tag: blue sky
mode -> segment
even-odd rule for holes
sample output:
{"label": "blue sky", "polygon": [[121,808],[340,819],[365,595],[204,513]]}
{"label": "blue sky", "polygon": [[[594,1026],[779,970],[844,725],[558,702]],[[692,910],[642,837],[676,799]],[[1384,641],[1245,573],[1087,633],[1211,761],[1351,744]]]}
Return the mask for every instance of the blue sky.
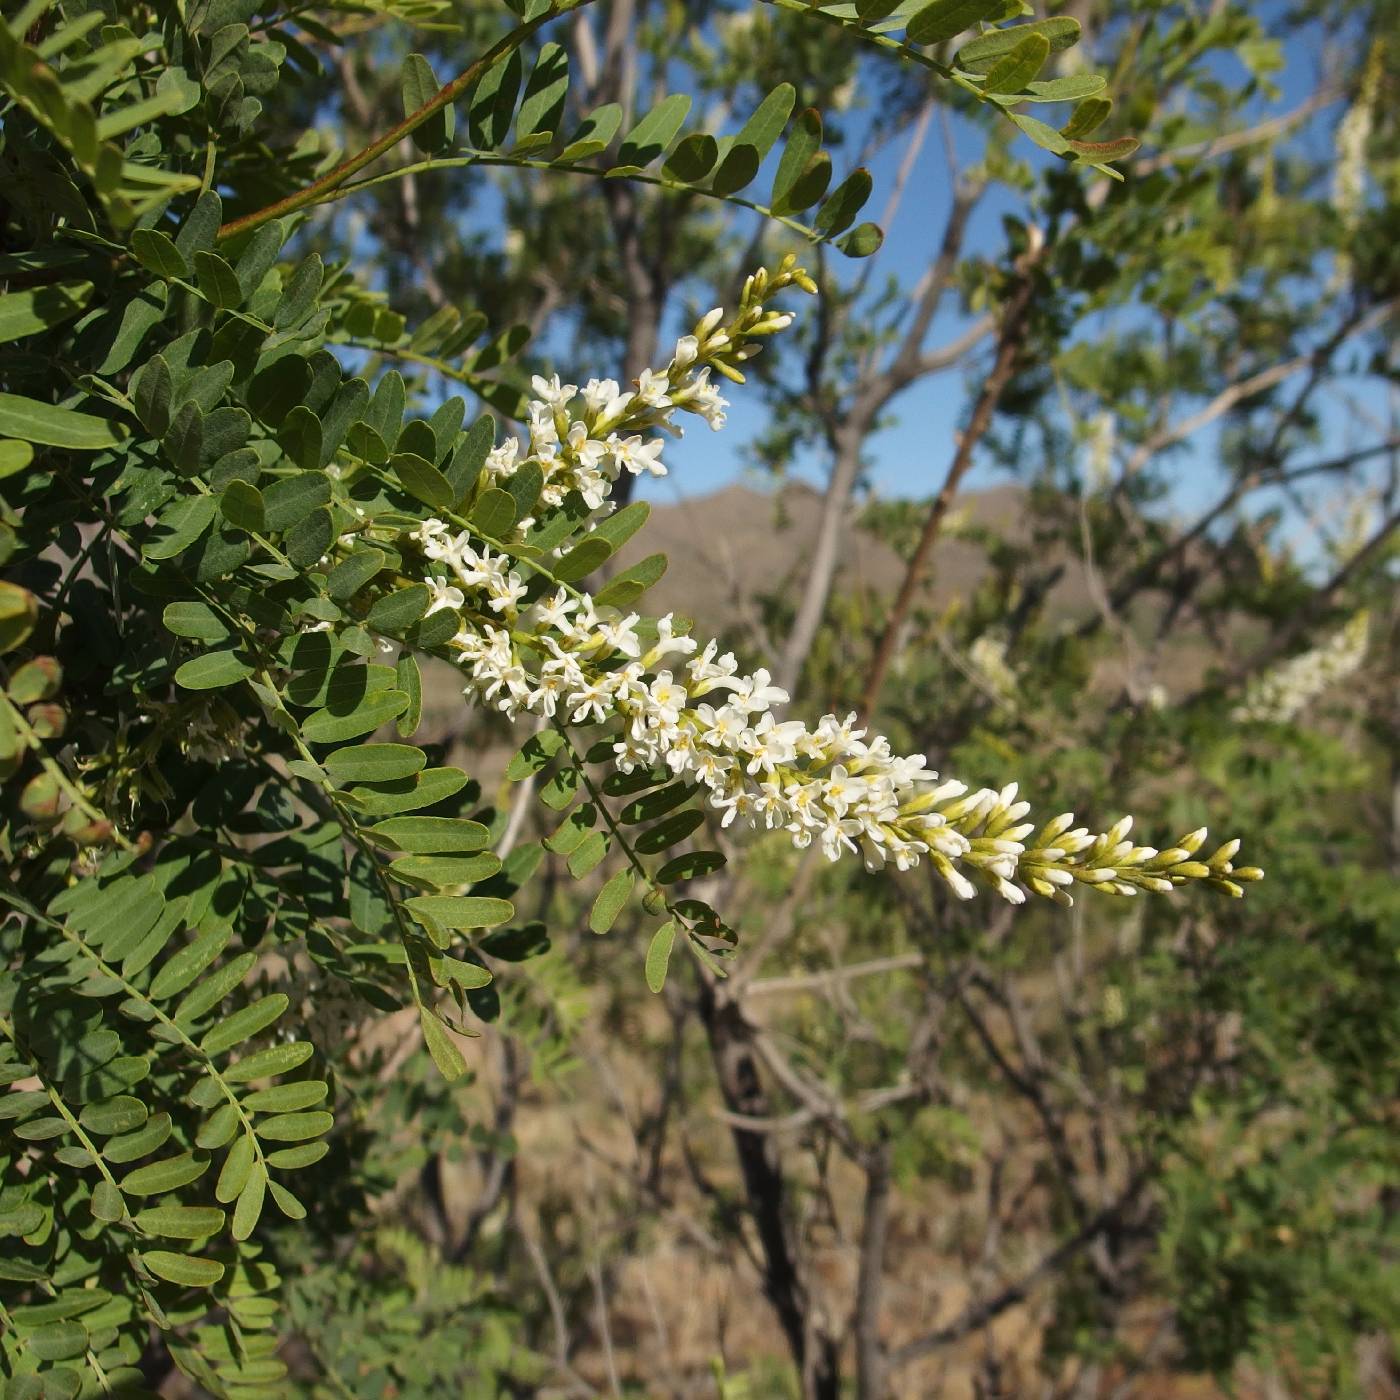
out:
{"label": "blue sky", "polygon": [[[896,423],[870,440],[871,486],[881,496],[927,496],[937,489],[954,447],[954,435],[968,401],[967,366],[920,382],[895,402]],[[761,486],[763,478],[746,466],[743,445],[765,422],[759,393],[735,387],[728,429],[717,435],[698,425],[668,451],[671,477],[647,484],[642,494],[660,503],[707,492],[742,479]],[[930,132],[877,261],[876,283],[889,274],[911,287],[926,264],[942,230],[949,203],[950,181],[941,140],[935,127]],[[1220,491],[1212,429],[1201,432],[1173,459],[1173,507],[1184,515]],[[1242,125],[1294,107],[1316,89],[1321,43],[1297,43],[1285,55],[1276,98],[1256,97],[1241,112]],[[984,200],[974,217],[965,247],[994,254],[1003,246],[1002,213],[1017,204],[1003,191]],[[872,163],[876,189],[864,215],[878,219],[905,147],[898,142]],[[1354,419],[1335,411],[1326,422],[1327,453],[1367,439]],[[1243,64],[1229,54],[1215,61],[1220,81],[1243,89],[1249,79]],[[1312,121],[1306,140],[1331,144],[1331,128],[1341,109],[1336,107]],[[967,487],[985,487],[1007,478],[984,460],[974,464]],[[975,159],[978,138],[973,128],[960,125],[954,130],[960,161]],[[792,475],[820,486],[825,471],[820,457],[794,462]],[[944,311],[929,342],[939,344],[967,323],[953,311]],[[1051,161],[1021,136],[1014,149],[1020,155]],[[1078,335],[1094,335],[1093,323],[1079,329]],[[807,298],[798,298],[798,310],[808,311]],[[1363,395],[1374,391],[1357,385]]]}

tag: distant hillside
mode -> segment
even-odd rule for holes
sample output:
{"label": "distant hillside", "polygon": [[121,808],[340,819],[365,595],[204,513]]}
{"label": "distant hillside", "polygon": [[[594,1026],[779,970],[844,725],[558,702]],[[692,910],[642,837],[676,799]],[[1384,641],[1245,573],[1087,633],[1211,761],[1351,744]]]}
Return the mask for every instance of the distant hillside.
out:
{"label": "distant hillside", "polygon": [[[648,612],[678,611],[712,631],[733,615],[735,601],[801,586],[818,529],[822,505],[820,494],[803,484],[792,484],[770,494],[737,485],[670,505],[655,505],[649,522],[619,555],[619,567],[655,552],[664,552],[671,562],[666,576],[646,596]],[[903,575],[904,563],[886,543],[866,530],[848,528],[838,588],[892,595]],[[933,600],[940,605],[969,593],[986,570],[980,549],[947,533],[936,546],[931,579]],[[994,526],[1013,539],[1022,531],[1025,495],[1019,487],[1008,486],[962,495],[954,507],[957,519]],[[1056,611],[1080,613],[1091,605],[1079,568],[1071,562],[1064,579],[1051,598]]]}

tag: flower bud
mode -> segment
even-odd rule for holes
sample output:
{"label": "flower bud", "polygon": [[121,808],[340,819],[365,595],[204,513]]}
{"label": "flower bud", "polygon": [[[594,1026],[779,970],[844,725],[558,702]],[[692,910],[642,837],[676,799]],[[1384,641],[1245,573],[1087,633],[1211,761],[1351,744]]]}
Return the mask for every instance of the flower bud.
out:
{"label": "flower bud", "polygon": [[21,793],[19,805],[24,814],[37,823],[49,824],[57,820],[60,814],[62,799],[60,787],[54,776],[46,771],[38,774],[28,782]]}
{"label": "flower bud", "polygon": [[66,729],[66,713],[60,705],[50,703],[33,705],[27,713],[27,719],[35,735],[42,740],[49,740],[61,737]]}
{"label": "flower bud", "polygon": [[1178,845],[1183,848],[1190,854],[1195,854],[1204,842],[1208,834],[1208,828],[1202,827],[1180,838]]}
{"label": "flower bud", "polygon": [[8,689],[9,696],[16,705],[23,706],[39,701],[50,700],[58,693],[62,679],[62,669],[59,662],[53,657],[46,656],[33,659],[20,666],[11,679]]}

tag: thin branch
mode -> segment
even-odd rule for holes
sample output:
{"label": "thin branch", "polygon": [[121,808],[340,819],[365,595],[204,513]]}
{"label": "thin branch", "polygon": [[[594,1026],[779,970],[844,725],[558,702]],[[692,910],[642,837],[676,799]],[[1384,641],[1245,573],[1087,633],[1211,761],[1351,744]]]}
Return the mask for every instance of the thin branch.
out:
{"label": "thin branch", "polygon": [[355,174],[364,169],[465,94],[480,76],[498,60],[520,46],[537,30],[549,21],[591,0],[571,0],[567,5],[551,4],[547,10],[502,38],[421,106],[384,134],[306,187],[267,206],[223,225],[218,231],[217,239],[223,241],[290,213],[323,202]]}
{"label": "thin branch", "polygon": [[875,654],[861,706],[861,715],[867,719],[874,711],[931,553],[949,509],[977,447],[991,423],[992,416],[1019,359],[1033,296],[1035,265],[1043,253],[1044,245],[1024,259],[1021,275],[1003,311],[994,365],[980,392],[967,428],[961,437],[939,492],[931,505]]}
{"label": "thin branch", "polygon": [[1036,1286],[1118,1222],[1121,1215],[1134,1200],[1144,1184],[1142,1177],[1137,1177],[1112,1204],[1096,1214],[1071,1236],[1046,1254],[1020,1278],[991,1297],[968,1307],[949,1324],[894,1350],[889,1357],[889,1370],[893,1372],[958,1341],[979,1330],[1009,1309],[1025,1301]]}
{"label": "thin branch", "polygon": [[746,990],[746,996],[763,996],[829,988],[836,983],[891,972],[913,969],[925,965],[924,954],[912,952],[872,960],[820,972],[765,979],[751,983]]}

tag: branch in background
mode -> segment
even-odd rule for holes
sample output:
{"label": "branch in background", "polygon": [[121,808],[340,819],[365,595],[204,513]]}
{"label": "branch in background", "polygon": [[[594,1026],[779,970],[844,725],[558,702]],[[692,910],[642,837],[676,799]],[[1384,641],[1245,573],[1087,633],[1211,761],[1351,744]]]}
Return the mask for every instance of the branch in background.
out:
{"label": "branch in background", "polygon": [[1304,604],[1293,612],[1286,624],[1278,628],[1265,646],[1246,661],[1236,665],[1227,673],[1226,685],[1234,685],[1263,668],[1289,650],[1305,632],[1331,609],[1345,586],[1377,556],[1385,550],[1400,529],[1400,509],[1390,514],[1368,541],[1349,558]]}
{"label": "branch in background", "polygon": [[880,1323],[884,1267],[887,1245],[891,1184],[891,1148],[882,1140],[868,1154],[864,1164],[866,1179],[855,1306],[856,1394],[859,1400],[882,1400],[886,1393],[885,1376],[885,1350],[880,1337]]}
{"label": "branch in background", "polygon": [[[1313,372],[1294,402],[1282,416],[1280,427],[1274,434],[1266,458],[1272,458],[1280,447],[1283,427],[1300,411],[1303,403],[1316,384],[1321,370],[1346,340],[1382,324],[1400,308],[1400,302],[1392,300],[1341,326],[1323,346],[1232,385],[1202,410],[1174,428],[1165,429],[1136,449],[1125,471],[1125,477],[1136,473],[1154,453],[1181,441],[1251,395],[1280,382],[1309,365]],[[1148,586],[1205,534],[1211,526],[1253,490],[1272,484],[1279,474],[1267,464],[1243,475],[1187,529],[1176,534],[1114,587],[1108,600],[1112,611],[1121,612],[1143,588]],[[1370,448],[1307,469],[1314,472],[1340,468],[1386,448]],[[1096,614],[1079,626],[1078,637],[1092,635],[1102,624],[1103,616]]]}
{"label": "branch in background", "polygon": [[952,502],[971,463],[974,451],[989,427],[995,409],[1013,373],[1021,351],[1033,297],[1035,267],[1044,253],[1044,244],[1024,259],[1020,277],[1003,311],[994,365],[980,392],[966,431],[962,434],[940,491],[933,501],[903,579],[873,661],[860,712],[865,720],[873,713],[930,556]]}
{"label": "branch in background", "polygon": [[1025,1301],[1040,1282],[1060,1269],[1101,1235],[1115,1227],[1139,1194],[1144,1184],[1143,1178],[1137,1176],[1111,1205],[1099,1212],[1072,1235],[1045,1255],[1019,1279],[991,1297],[968,1307],[949,1324],[894,1350],[889,1357],[889,1370],[893,1372],[958,1341],[979,1330],[1009,1309]]}
{"label": "branch in background", "polygon": [[[897,351],[885,367],[867,366],[860,374],[850,407],[843,418],[828,422],[828,439],[835,453],[804,591],[776,673],[776,683],[791,694],[795,692],[824,615],[836,573],[842,536],[861,464],[861,449],[878,417],[893,397],[917,378],[954,365],[992,327],[989,318],[982,318],[946,347],[926,352],[922,345],[954,273],[966,233],[968,219],[984,188],[981,184],[964,184],[957,189],[938,250],[915,293],[917,309]],[[825,344],[809,358],[809,374],[825,360]],[[818,322],[818,335],[830,338],[834,331],[828,321]],[[812,400],[822,400],[814,382]]]}
{"label": "branch in background", "polygon": [[520,46],[543,25],[566,11],[591,2],[587,0],[572,0],[564,7],[550,6],[545,12],[503,37],[457,77],[446,84],[428,101],[383,135],[306,187],[263,208],[224,224],[218,231],[217,238],[222,241],[261,226],[275,219],[322,202],[353,176],[390,151],[439,112],[463,97],[480,76],[498,60]]}
{"label": "branch in background", "polygon": [[[761,1287],[774,1308],[799,1373],[804,1377],[805,1400],[839,1400],[839,1356],[834,1339],[813,1332],[809,1290],[799,1272],[797,1243],[792,1233],[787,1184],[773,1135],[735,1126],[732,1136],[744,1183],[746,1199],[759,1236],[763,1262]],[[748,1118],[770,1119],[771,1107],[759,1073],[752,1030],[735,1004],[723,995],[711,979],[700,978],[699,1013],[706,1030],[722,1096],[729,1112]]]}

